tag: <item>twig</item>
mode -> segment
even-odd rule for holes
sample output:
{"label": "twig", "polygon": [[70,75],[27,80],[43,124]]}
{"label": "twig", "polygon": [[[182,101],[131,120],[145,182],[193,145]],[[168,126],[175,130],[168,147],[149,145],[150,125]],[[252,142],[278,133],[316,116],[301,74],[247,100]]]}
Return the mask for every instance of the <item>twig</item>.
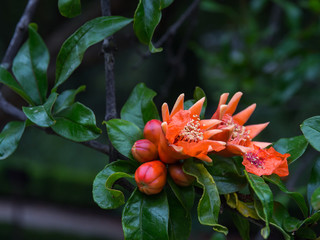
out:
{"label": "twig", "polygon": [[109,155],[110,151],[110,149],[108,145],[106,145],[94,140],[89,141],[83,142],[80,143],[88,147],[98,151],[107,155]]}
{"label": "twig", "polygon": [[29,24],[35,12],[37,6],[39,2],[39,0],[29,0],[27,5],[22,16],[21,17],[17,25],[13,36],[8,47],[8,48],[2,61],[2,66],[7,69],[10,69],[12,65],[12,62],[20,47],[23,41],[28,28],[28,24]]}
{"label": "twig", "polygon": [[[117,117],[116,106],[115,86],[114,69],[114,61],[115,63],[114,55],[115,45],[113,39],[113,35],[103,40],[102,51],[104,55],[105,76],[106,86],[106,103],[105,120],[107,121]],[[101,8],[103,16],[111,16],[110,0],[101,0]],[[108,139],[110,149],[109,156],[109,162],[112,162],[116,160],[118,156],[117,151],[113,147],[110,141]]]}

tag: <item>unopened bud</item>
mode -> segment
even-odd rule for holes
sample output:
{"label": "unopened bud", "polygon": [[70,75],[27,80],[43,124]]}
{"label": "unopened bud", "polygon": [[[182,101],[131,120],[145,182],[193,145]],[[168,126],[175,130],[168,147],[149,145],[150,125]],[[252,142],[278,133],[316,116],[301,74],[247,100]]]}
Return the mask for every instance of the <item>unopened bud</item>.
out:
{"label": "unopened bud", "polygon": [[179,163],[177,164],[169,164],[168,169],[171,176],[173,180],[177,185],[182,186],[190,186],[193,182],[195,179],[195,177],[185,173],[182,168],[183,164]]}
{"label": "unopened bud", "polygon": [[140,191],[148,195],[156,194],[162,191],[162,190],[166,183],[166,178],[167,170],[165,164],[158,160],[154,161],[150,162],[144,163],[138,167],[135,173],[135,180]]}
{"label": "unopened bud", "polygon": [[160,135],[160,134],[162,131],[161,125],[161,121],[156,119],[151,119],[153,120],[148,121],[145,126],[144,129],[144,138],[149,140],[155,144],[157,145],[159,141]]}
{"label": "unopened bud", "polygon": [[158,158],[158,151],[156,145],[147,139],[142,139],[137,141],[136,141],[131,150],[133,157],[138,161],[142,163],[154,160]]}

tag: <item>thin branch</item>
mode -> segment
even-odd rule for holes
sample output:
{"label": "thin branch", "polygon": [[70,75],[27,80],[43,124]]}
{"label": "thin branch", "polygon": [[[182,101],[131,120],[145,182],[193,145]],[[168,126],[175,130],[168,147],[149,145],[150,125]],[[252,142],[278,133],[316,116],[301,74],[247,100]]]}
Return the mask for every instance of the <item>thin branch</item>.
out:
{"label": "thin branch", "polygon": [[110,149],[108,145],[106,145],[94,140],[89,141],[83,142],[80,143],[88,147],[98,151],[104,154],[109,155],[110,151]]}
{"label": "thin branch", "polygon": [[13,36],[8,47],[8,48],[2,61],[2,66],[7,69],[10,69],[12,65],[12,62],[20,47],[25,37],[28,28],[28,24],[29,24],[35,12],[37,6],[39,2],[39,0],[29,0],[27,5],[22,16],[21,17],[17,25]]}
{"label": "thin branch", "polygon": [[[116,104],[115,88],[114,67],[115,60],[114,55],[115,46],[113,36],[111,36],[103,40],[102,51],[104,55],[105,76],[106,86],[106,103],[105,120],[107,121],[117,117]],[[101,0],[101,8],[103,16],[111,16],[111,11],[110,0]],[[117,151],[113,147],[110,141],[108,140],[110,150],[109,155],[109,162],[112,162],[118,159],[118,155]]]}
{"label": "thin branch", "polygon": [[201,0],[195,0],[180,17],[167,31],[154,45],[156,46],[154,47],[159,47],[163,45],[168,39],[170,37],[176,33],[177,31],[181,26],[192,14],[198,7],[199,4]]}
{"label": "thin branch", "polygon": [[17,120],[24,121],[27,119],[25,115],[21,110],[17,108],[6,100],[3,96],[1,90],[0,93],[0,109],[5,113],[17,119]]}

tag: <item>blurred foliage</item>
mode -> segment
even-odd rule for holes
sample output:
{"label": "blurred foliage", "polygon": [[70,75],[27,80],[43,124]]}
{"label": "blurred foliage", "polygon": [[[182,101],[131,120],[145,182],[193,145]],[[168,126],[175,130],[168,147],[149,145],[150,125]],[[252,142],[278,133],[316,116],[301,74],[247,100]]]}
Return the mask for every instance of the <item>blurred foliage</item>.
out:
{"label": "blurred foliage", "polygon": [[[319,114],[320,100],[319,96],[320,92],[320,0],[279,0],[225,1],[203,0],[197,13],[193,18],[197,20],[197,26],[189,38],[184,34],[190,23],[185,24],[172,41],[172,50],[164,48],[163,52],[144,59],[140,56],[146,49],[137,44],[137,40],[124,34],[117,37],[119,51],[116,54],[115,76],[117,80],[116,90],[118,109],[122,107],[134,86],[140,82],[145,82],[148,87],[159,90],[160,94],[154,98],[158,107],[164,98],[171,104],[180,92],[185,92],[190,97],[195,85],[201,86],[207,94],[209,106],[215,106],[221,93],[241,91],[245,93],[239,109],[246,105],[256,102],[258,107],[251,121],[258,122],[272,121],[269,127],[261,134],[261,138],[265,138],[275,141],[282,137],[290,137],[302,134],[298,126],[306,119]],[[33,197],[63,203],[85,205],[93,205],[91,194],[91,185],[95,175],[107,162],[107,158],[102,154],[54,136],[49,136],[38,130],[28,129],[16,153],[0,165],[1,195],[15,194],[10,177],[15,172],[27,177],[25,186],[19,193],[26,197]],[[102,56],[96,53],[96,58],[89,60],[71,76],[70,80],[63,88],[76,88],[83,84],[87,85],[87,91],[79,95],[80,100],[93,109],[97,117],[98,127],[101,127],[104,111],[104,73]],[[47,43],[52,41],[53,34],[69,20],[59,15],[56,1],[47,1],[40,4],[34,20],[39,24],[39,32]],[[26,1],[2,1],[0,11],[0,27],[2,31],[0,42],[0,56],[3,56]],[[168,9],[163,10],[163,19],[156,31],[155,38],[159,38],[190,3],[176,1]],[[185,41],[189,44],[181,61],[175,65],[170,63],[171,56],[176,54],[180,44]],[[306,182],[310,173],[313,156],[311,152],[309,161],[305,163],[305,179],[300,182],[299,187]],[[133,11],[130,6],[122,9],[116,8],[115,13],[132,17]],[[297,171],[301,165],[297,162],[289,169],[293,173]],[[82,1],[82,11],[85,11],[89,1]],[[168,84],[171,72],[175,72],[172,82]],[[84,22],[80,14],[75,21]],[[306,188],[302,187],[299,192],[306,193]],[[207,109],[208,113],[213,113],[216,109]],[[68,192],[70,188],[74,189],[72,195]],[[217,235],[212,239],[224,239]],[[51,65],[56,61],[53,54]],[[39,154],[33,154],[36,147]],[[72,26],[70,32],[78,27]],[[98,4],[95,12],[99,13]]]}

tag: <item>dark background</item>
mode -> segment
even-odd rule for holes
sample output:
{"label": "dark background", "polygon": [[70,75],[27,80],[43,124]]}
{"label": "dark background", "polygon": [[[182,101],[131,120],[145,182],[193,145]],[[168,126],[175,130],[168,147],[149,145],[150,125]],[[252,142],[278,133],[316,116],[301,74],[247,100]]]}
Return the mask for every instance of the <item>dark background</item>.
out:
{"label": "dark background", "polygon": [[[257,103],[257,108],[248,123],[261,123],[270,121],[269,126],[258,136],[257,140],[274,142],[280,138],[297,136],[301,134],[299,126],[305,119],[319,114],[320,95],[320,0],[285,1],[281,0],[271,1],[260,0],[252,1],[219,1],[203,0],[198,9],[166,43],[163,52],[149,55],[146,47],[139,43],[130,25],[115,35],[117,50],[115,54],[115,68],[117,107],[119,111],[136,84],[142,82],[158,93],[154,100],[158,108],[165,100],[172,107],[177,96],[184,91],[187,99],[192,97],[195,86],[200,86],[206,93],[208,100],[207,114],[209,118],[215,110],[220,94],[226,92],[234,93],[241,90],[244,94],[237,109],[240,110],[253,103]],[[98,208],[92,200],[92,182],[95,176],[108,162],[108,157],[91,149],[56,136],[49,135],[38,129],[28,127],[16,152],[9,158],[0,162],[0,239],[122,239],[121,224],[121,210],[105,211]],[[40,1],[33,21],[38,24],[40,33],[49,48],[51,60],[48,72],[50,86],[53,86],[56,56],[63,42],[79,27],[85,22],[100,15],[100,1],[82,1],[82,15],[69,20],[60,15],[57,6],[57,1]],[[87,50],[82,64],[58,90],[76,88],[81,85],[87,85],[86,91],[78,95],[78,100],[92,109],[96,113],[97,125],[105,131],[99,141],[106,143],[105,128],[102,124],[105,107],[105,89],[103,57],[100,43]],[[4,55],[17,23],[27,2],[19,0],[3,0],[0,5],[0,57]],[[313,151],[308,151],[304,157],[290,166],[290,178],[287,182],[287,188],[305,193],[305,187],[315,155]],[[154,40],[157,41],[193,1],[176,1],[168,8],[163,11],[163,18],[155,33]],[[112,14],[132,18],[138,1],[112,0]],[[209,227],[200,226],[195,217],[192,236],[197,239],[209,239],[213,233]],[[26,103],[7,88],[3,88],[4,96],[18,107]],[[1,127],[11,119],[1,113],[0,118]],[[275,198],[285,204],[291,204],[280,194]],[[236,239],[233,227],[227,239]],[[257,238],[253,227],[252,236]],[[221,221],[229,221],[227,217]]]}

